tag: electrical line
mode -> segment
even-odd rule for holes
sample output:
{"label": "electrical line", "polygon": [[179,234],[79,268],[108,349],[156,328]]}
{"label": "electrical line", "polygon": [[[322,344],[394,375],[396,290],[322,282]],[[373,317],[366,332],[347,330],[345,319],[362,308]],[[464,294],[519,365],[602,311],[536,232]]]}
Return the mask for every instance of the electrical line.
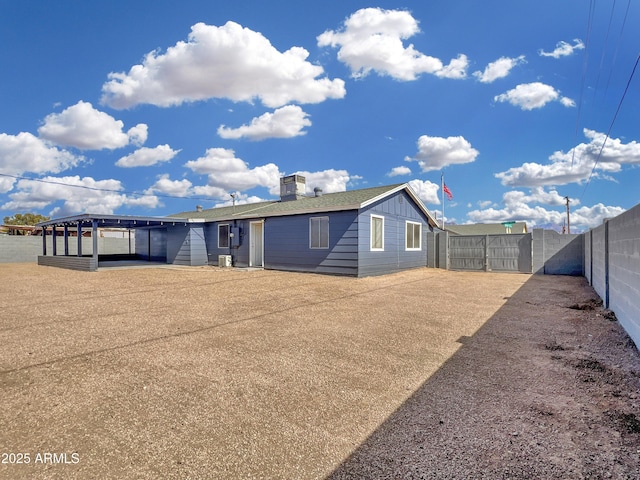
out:
{"label": "electrical line", "polygon": [[149,197],[171,198],[209,201],[214,200],[210,197],[186,196],[182,196],[166,194],[161,194],[153,193],[153,194],[104,188],[85,186],[87,185],[76,185],[57,181],[40,179],[0,173],[0,176],[30,181],[76,188],[81,188],[87,190],[123,194],[140,197],[151,196]]}
{"label": "electrical line", "polygon": [[595,161],[591,172],[586,183],[582,195],[580,196],[581,201],[594,173],[599,161],[606,143],[610,136],[610,134],[617,117],[625,98],[634,75],[639,62],[640,62],[640,55],[638,55],[634,66],[624,91],[606,135]]}
{"label": "electrical line", "polygon": [[617,0],[613,0],[611,10],[608,26],[602,51],[598,73],[594,90],[594,99],[597,93],[599,82],[603,67],[605,58],[608,41],[615,9],[616,1]]}
{"label": "electrical line", "polygon": [[627,19],[631,3],[631,0],[628,0],[627,6],[618,38],[613,58],[611,67],[607,81],[604,97],[606,98],[611,78],[616,62],[618,53]]}
{"label": "electrical line", "polygon": [[[587,72],[588,56],[591,35],[593,15],[595,11],[595,0],[590,0],[589,12],[587,26],[587,35],[585,43],[583,67],[578,105],[576,124],[574,139],[574,143],[576,143],[577,139],[581,113],[581,109],[583,101],[585,81]],[[572,153],[572,159],[571,166],[574,167],[575,147]]]}

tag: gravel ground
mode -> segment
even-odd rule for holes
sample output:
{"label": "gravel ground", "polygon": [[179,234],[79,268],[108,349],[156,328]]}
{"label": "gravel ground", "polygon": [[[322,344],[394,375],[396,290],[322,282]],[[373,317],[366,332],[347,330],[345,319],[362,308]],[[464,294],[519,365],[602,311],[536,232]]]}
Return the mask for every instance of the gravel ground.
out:
{"label": "gravel ground", "polygon": [[0,393],[0,478],[301,478],[449,478],[526,479],[640,478],[640,360],[638,351],[615,320],[597,303],[595,294],[582,278],[452,272],[424,269],[379,277],[359,279],[268,271],[248,271],[202,267],[184,268],[104,269],[92,274],[24,264],[0,264]]}

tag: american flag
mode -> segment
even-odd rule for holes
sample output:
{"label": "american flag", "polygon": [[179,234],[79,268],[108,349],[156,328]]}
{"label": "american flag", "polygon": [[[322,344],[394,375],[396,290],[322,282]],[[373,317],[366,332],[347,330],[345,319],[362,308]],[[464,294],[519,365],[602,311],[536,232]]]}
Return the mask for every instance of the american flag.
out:
{"label": "american flag", "polygon": [[446,195],[449,201],[453,199],[453,195],[449,188],[448,188],[446,184],[443,184],[443,191]]}

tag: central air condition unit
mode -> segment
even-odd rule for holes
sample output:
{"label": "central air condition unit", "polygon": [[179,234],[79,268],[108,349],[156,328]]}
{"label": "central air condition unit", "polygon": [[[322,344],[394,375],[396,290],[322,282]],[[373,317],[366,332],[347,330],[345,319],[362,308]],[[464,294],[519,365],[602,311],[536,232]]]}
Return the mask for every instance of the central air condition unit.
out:
{"label": "central air condition unit", "polygon": [[231,255],[219,255],[218,258],[219,267],[231,267],[232,265],[232,260]]}

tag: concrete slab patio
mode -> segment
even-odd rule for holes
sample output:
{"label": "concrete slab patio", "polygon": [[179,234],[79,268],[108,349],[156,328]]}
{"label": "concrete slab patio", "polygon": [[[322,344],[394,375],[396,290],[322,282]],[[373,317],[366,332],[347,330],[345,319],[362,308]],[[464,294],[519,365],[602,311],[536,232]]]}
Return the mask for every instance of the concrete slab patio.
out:
{"label": "concrete slab patio", "polygon": [[[242,271],[209,267],[118,269],[88,273],[24,264],[1,264],[0,269],[0,392],[3,400],[0,415],[0,478],[414,478],[462,478],[492,471],[488,478],[523,478],[537,472],[539,478],[583,478],[589,472],[629,473],[640,447],[631,416],[638,409],[637,384],[640,367],[637,352],[616,323],[604,319],[599,311],[566,308],[594,297],[582,278],[454,272],[424,268],[388,276],[359,279],[269,271]],[[575,438],[564,429],[573,413],[591,409],[599,392],[579,389],[594,386],[577,378],[577,360],[595,360],[615,374],[616,392],[606,399],[621,402],[610,416],[611,402],[591,415],[602,422],[588,442],[580,436],[582,424],[574,422]],[[529,453],[524,470],[518,471],[524,449]],[[540,429],[540,419],[557,426]],[[593,450],[596,441],[607,446]]]}

